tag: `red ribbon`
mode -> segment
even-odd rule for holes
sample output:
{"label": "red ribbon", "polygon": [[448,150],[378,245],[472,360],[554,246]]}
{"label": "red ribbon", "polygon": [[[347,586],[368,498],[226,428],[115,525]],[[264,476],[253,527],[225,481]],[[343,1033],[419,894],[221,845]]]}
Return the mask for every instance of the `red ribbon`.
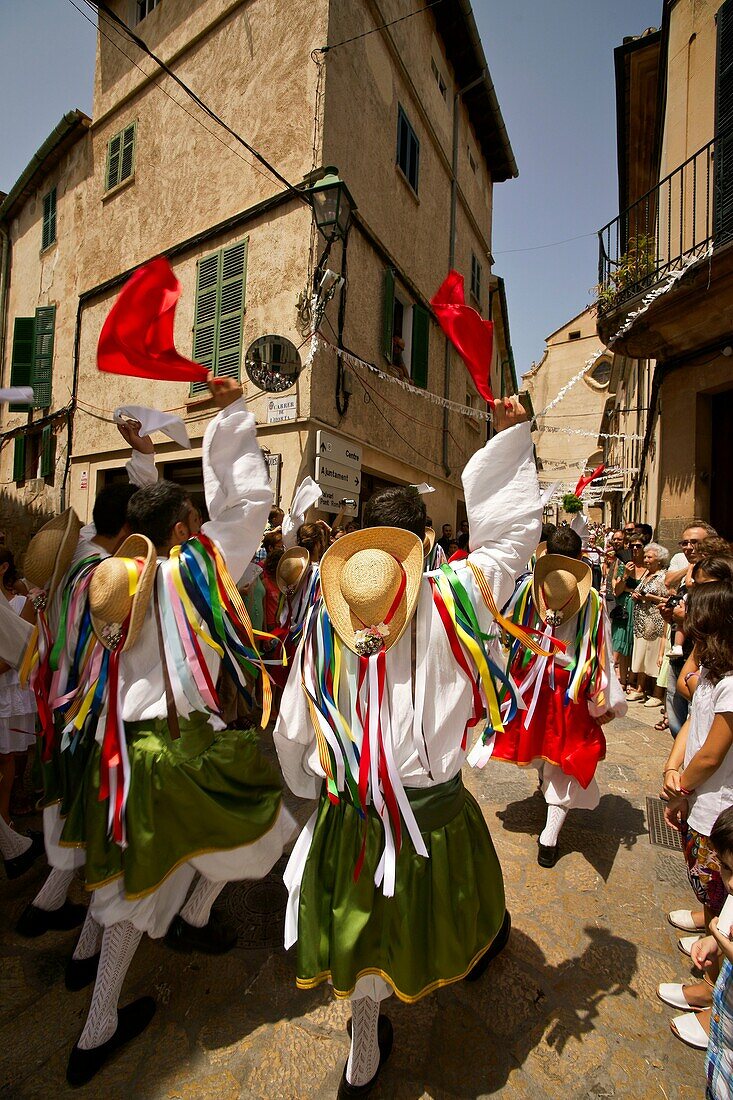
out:
{"label": "red ribbon", "polygon": [[182,290],[167,259],[159,257],[136,270],[123,288],[105,321],[98,341],[97,364],[100,371],[164,381],[207,381],[207,371],[205,367],[182,356],[176,351],[174,340],[174,322],[176,305]]}
{"label": "red ribbon", "polygon": [[453,655],[462,670],[468,678],[472,688],[474,707],[474,714],[467,724],[463,734],[461,748],[466,749],[468,729],[476,725],[485,711],[476,679],[471,670],[455,630],[455,625],[446,607],[442,597],[436,585],[431,583],[433,598],[446,632]]}
{"label": "red ribbon", "polygon": [[[108,695],[108,710],[101,752],[99,801],[107,801],[110,797],[111,785],[110,778],[113,770],[116,774],[115,800],[113,809],[112,832],[114,841],[120,845],[124,840],[124,824],[123,819],[124,797],[124,774],[122,764],[122,753],[120,725],[118,710],[118,691],[119,657],[122,646],[122,642],[110,652],[107,689]],[[129,617],[122,630],[122,639],[127,636]]]}
{"label": "red ribbon", "polygon": [[472,377],[478,393],[493,406],[494,398],[490,384],[490,370],[493,353],[493,323],[485,319],[473,308],[465,304],[463,275],[452,269],[430,302],[442,330],[459,353]]}
{"label": "red ribbon", "polygon": [[40,609],[38,613],[39,651],[42,636],[43,640],[43,656],[40,660],[32,682],[42,734],[42,762],[48,762],[51,758],[56,742],[56,732],[50,702],[50,692],[52,677],[50,665],[51,642],[49,629],[44,611]]}
{"label": "red ribbon", "polygon": [[605,464],[601,464],[589,475],[585,477],[581,477],[576,486],[574,495],[580,497],[582,493],[590,484],[604,473],[605,469]]}

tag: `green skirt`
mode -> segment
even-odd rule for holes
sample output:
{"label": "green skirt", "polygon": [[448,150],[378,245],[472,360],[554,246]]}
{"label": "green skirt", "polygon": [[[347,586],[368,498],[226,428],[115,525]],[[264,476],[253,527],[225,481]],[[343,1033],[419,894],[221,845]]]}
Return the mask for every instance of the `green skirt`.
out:
{"label": "green skirt", "polygon": [[[61,816],[66,817],[82,785],[85,770],[95,744],[93,736],[87,736],[79,742],[73,752],[69,749],[61,752],[58,746],[53,750],[50,760],[41,763],[41,772],[44,790],[42,803],[44,807],[58,804]],[[57,739],[60,746],[62,734],[61,727],[57,724]]]}
{"label": "green skirt", "polygon": [[171,740],[166,719],[125,724],[130,768],[130,785],[125,817],[127,845],[123,850],[108,836],[108,802],[99,800],[101,747],[95,742],[79,794],[71,804],[61,837],[61,845],[86,847],[86,888],[92,891],[123,875],[125,895],[132,900],[154,891],[177,866],[196,856],[250,845],[266,834],[276,822],[281,802],[281,786],[278,772],[260,753],[256,731],[213,731],[205,714],[194,713],[187,719],[180,719],[180,739]]}
{"label": "green skirt", "polygon": [[381,975],[402,1001],[413,1002],[440,986],[461,980],[490,946],[502,924],[506,909],[502,872],[484,817],[474,797],[465,790],[460,776],[432,788],[406,790],[430,858],[420,857],[403,829],[403,845],[397,858],[395,895],[387,899],[373,881],[383,847],[383,830],[374,809],[369,808],[365,859],[357,882],[353,874],[362,846],[365,825],[354,805],[344,799],[334,806],[323,793],[300,889],[297,954],[297,985],[308,989],[330,978],[336,997],[349,997],[362,975]]}

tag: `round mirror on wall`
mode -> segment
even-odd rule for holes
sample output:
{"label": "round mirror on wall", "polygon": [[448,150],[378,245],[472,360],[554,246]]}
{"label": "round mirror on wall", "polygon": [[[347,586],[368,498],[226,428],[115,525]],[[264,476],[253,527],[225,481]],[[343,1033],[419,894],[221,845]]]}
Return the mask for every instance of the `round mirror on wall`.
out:
{"label": "round mirror on wall", "polygon": [[302,363],[297,347],[287,338],[275,335],[266,335],[255,340],[247,350],[245,364],[247,376],[255,385],[266,392],[275,393],[285,391],[294,385],[302,368]]}

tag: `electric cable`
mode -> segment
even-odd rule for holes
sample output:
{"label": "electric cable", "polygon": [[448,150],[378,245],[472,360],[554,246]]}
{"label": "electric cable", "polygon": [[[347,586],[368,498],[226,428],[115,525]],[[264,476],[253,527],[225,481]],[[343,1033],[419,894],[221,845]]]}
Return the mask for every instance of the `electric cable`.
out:
{"label": "electric cable", "polygon": [[400,23],[437,5],[442,0],[431,0],[431,2],[421,8],[415,10],[391,21],[329,46],[321,47],[312,52],[324,54],[330,52],[339,47],[353,42],[359,40],[372,34]]}

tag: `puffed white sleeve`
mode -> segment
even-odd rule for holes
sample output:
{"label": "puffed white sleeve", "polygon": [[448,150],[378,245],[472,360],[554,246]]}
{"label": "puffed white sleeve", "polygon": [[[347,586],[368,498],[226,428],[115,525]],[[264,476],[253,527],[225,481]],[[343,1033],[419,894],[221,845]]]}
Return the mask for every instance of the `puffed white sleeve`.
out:
{"label": "puffed white sleeve", "polygon": [[293,660],[293,665],[282,696],[279,714],[274,728],[273,739],[285,781],[295,795],[312,800],[318,797],[325,777],[319,761],[315,736],[307,702],[299,674],[301,650],[299,646]]}
{"label": "puffed white sleeve", "polygon": [[126,469],[130,483],[140,488],[157,483],[158,475],[154,453],[146,454],[133,450],[126,465]]}
{"label": "puffed white sleeve", "polygon": [[613,663],[613,653],[610,618],[604,604],[601,604],[602,627],[605,637],[603,660],[606,683],[605,694],[605,700],[601,703],[597,702],[595,696],[591,695],[588,699],[588,710],[591,717],[597,718],[605,714],[611,713],[615,717],[624,717],[629,709],[625,693],[616,674]]}
{"label": "puffed white sleeve", "polygon": [[537,547],[541,529],[542,505],[529,424],[523,423],[499,432],[469,460],[462,476],[469,527],[469,560],[481,569],[491,586],[498,606],[502,607],[512,595],[516,579]]}
{"label": "puffed white sleeve", "polygon": [[27,646],[33,632],[33,626],[12,609],[9,602],[3,598],[0,602],[0,658],[16,669],[20,667]]}
{"label": "puffed white sleeve", "polygon": [[265,463],[257,441],[255,420],[241,397],[220,412],[207,427],[203,442],[203,473],[205,496],[210,518],[202,527],[202,531],[217,544],[235,581],[240,579],[260,544],[273,498]]}

